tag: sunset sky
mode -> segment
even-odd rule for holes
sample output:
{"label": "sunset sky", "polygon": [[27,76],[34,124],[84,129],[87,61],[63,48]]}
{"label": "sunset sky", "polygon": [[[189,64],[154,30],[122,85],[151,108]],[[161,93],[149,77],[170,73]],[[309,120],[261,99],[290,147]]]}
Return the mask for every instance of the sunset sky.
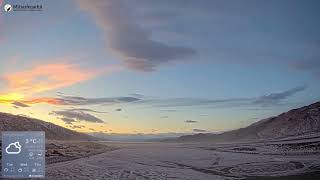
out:
{"label": "sunset sky", "polygon": [[[0,0],[1,7],[0,20],[0,111],[33,117],[57,124],[81,132],[126,133],[182,133],[219,132],[246,126],[260,119],[276,115],[290,109],[306,105],[320,100],[320,1],[314,0],[271,0],[267,1],[257,0],[158,0],[50,1]],[[34,12],[18,11],[5,12],[3,8],[4,4],[28,4],[42,4],[43,10]]]}

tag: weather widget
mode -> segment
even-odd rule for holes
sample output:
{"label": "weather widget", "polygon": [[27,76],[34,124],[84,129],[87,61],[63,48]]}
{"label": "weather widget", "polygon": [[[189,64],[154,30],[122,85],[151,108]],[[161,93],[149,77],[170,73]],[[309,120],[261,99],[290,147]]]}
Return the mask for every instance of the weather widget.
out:
{"label": "weather widget", "polygon": [[7,178],[43,178],[45,175],[45,133],[41,131],[3,131],[2,134],[2,177]]}

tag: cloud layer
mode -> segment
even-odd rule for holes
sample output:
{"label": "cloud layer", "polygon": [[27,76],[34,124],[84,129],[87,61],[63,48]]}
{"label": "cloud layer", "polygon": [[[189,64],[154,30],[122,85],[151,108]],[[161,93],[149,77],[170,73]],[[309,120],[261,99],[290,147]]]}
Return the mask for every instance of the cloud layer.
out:
{"label": "cloud layer", "polygon": [[278,93],[273,93],[268,95],[262,96],[255,100],[254,103],[257,104],[264,106],[275,105],[281,103],[281,101],[299,92],[303,91],[308,87],[306,86],[300,86]]}
{"label": "cloud layer", "polygon": [[5,74],[2,78],[5,82],[7,89],[14,92],[29,93],[27,94],[33,93],[37,93],[59,88],[70,86],[77,83],[88,80],[102,73],[105,70],[99,69],[92,69],[88,70],[81,68],[75,64],[65,63],[54,63],[52,64],[44,64],[35,66],[27,70]]}
{"label": "cloud layer", "polygon": [[[141,99],[137,98],[128,96],[118,97],[112,97],[92,98],[88,98],[76,96],[65,96],[59,95],[59,97],[58,98],[52,97],[54,98],[48,97],[36,98],[28,100],[23,101],[23,103],[29,104],[33,104],[44,103],[54,105],[74,105],[72,106],[81,105],[87,105],[106,104],[110,105],[114,104],[127,103],[139,101]],[[89,110],[84,110],[87,111]]]}
{"label": "cloud layer", "polygon": [[153,71],[157,66],[174,61],[183,61],[187,58],[195,54],[195,50],[186,47],[169,45],[152,39],[152,32],[145,29],[137,23],[131,11],[132,9],[126,6],[126,4],[121,0],[98,1],[80,0],[82,1],[77,1],[82,9],[92,14],[98,25],[103,29],[110,49],[118,55],[122,60],[124,64],[130,68],[142,71]]}
{"label": "cloud layer", "polygon": [[17,107],[31,107],[28,105],[20,102],[14,101],[16,102],[12,102],[12,106],[13,105]]}
{"label": "cloud layer", "polygon": [[86,112],[101,113],[107,113],[109,112],[99,111],[94,110],[87,108],[71,108],[66,110],[71,111],[79,111]]}
{"label": "cloud layer", "polygon": [[[70,102],[76,98],[69,98],[65,97],[59,98],[42,97],[38,98],[31,98],[35,94],[66,87],[95,78],[97,76],[117,71],[123,69],[119,65],[113,66],[113,65],[96,68],[91,68],[83,67],[79,65],[74,63],[70,63],[74,58],[63,57],[65,58],[60,58],[50,59],[50,62],[54,60],[54,63],[50,63],[34,65],[24,70],[19,70],[12,72],[8,72],[0,75],[0,104],[11,104],[17,107],[28,107],[32,104],[43,103],[54,105],[60,105],[64,103],[64,100]],[[97,101],[97,99],[88,101],[95,103],[91,101]],[[80,102],[80,99],[74,101]],[[24,97],[30,97],[27,99]]]}
{"label": "cloud layer", "polygon": [[61,111],[53,111],[49,114],[54,115],[60,117],[60,119],[66,123],[67,124],[71,124],[75,122],[86,121],[86,122],[99,123],[104,123],[104,121],[88,113],[81,111],[63,110]]}
{"label": "cloud layer", "polygon": [[320,76],[320,54],[316,56],[306,60],[300,61],[295,62],[292,66],[298,70],[304,71],[308,71],[313,73],[313,74],[319,78]]}
{"label": "cloud layer", "polygon": [[207,132],[207,130],[201,129],[193,129],[193,132],[200,133]]}
{"label": "cloud layer", "polygon": [[[293,88],[280,92],[258,97],[237,98],[221,99],[190,98],[148,98],[144,96],[140,98],[129,96],[110,97],[94,98],[89,98],[77,96],[72,96],[58,95],[58,97],[44,97],[36,98],[28,100],[16,101],[14,103],[15,106],[23,107],[27,107],[34,104],[42,103],[52,105],[62,105],[64,106],[69,105],[73,106],[94,105],[107,105],[126,104],[130,103],[136,105],[146,105],[154,107],[179,107],[200,106],[223,107],[230,107],[253,106],[275,106],[280,104],[288,98],[300,92],[305,90],[308,86],[301,86]],[[72,108],[67,111],[76,111],[86,112],[105,113],[86,108]],[[122,108],[118,108],[114,111],[122,111]]]}
{"label": "cloud layer", "polygon": [[197,123],[197,121],[193,120],[187,120],[183,122],[187,123]]}

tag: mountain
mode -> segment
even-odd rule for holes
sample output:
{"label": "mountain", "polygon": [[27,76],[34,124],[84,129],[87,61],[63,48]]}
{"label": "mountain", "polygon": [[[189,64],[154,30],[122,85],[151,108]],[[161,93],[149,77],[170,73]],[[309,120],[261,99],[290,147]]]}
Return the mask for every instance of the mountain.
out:
{"label": "mountain", "polygon": [[196,141],[209,141],[216,142],[235,141],[258,140],[273,139],[307,134],[316,133],[320,133],[320,102],[316,102],[316,103],[303,107],[296,109],[291,110],[285,113],[283,113],[275,117],[264,119],[252,124],[247,127],[225,132],[220,134],[199,134],[183,136],[179,137],[177,140],[181,142]]}
{"label": "mountain", "polygon": [[70,130],[51,123],[19,115],[14,115],[6,113],[0,113],[0,132],[5,131],[44,131],[47,139],[56,140],[75,140],[88,141],[95,140],[98,138],[95,138],[86,134],[81,133]]}
{"label": "mountain", "polygon": [[145,133],[128,134],[122,133],[108,133],[98,132],[95,132],[91,133],[87,133],[90,135],[98,138],[103,139],[107,141],[113,141],[132,142],[146,142],[146,141],[150,142],[154,142],[163,141],[161,140],[176,138],[187,134],[181,133],[159,133],[155,134],[149,133],[151,134]]}

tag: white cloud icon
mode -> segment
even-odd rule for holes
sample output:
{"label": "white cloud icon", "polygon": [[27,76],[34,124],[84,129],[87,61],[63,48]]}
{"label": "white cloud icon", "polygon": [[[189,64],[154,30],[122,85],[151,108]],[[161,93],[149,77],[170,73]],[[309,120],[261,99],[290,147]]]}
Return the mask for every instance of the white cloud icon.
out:
{"label": "white cloud icon", "polygon": [[19,142],[13,142],[15,143],[10,143],[5,149],[6,153],[9,154],[19,154],[21,151],[21,146]]}

